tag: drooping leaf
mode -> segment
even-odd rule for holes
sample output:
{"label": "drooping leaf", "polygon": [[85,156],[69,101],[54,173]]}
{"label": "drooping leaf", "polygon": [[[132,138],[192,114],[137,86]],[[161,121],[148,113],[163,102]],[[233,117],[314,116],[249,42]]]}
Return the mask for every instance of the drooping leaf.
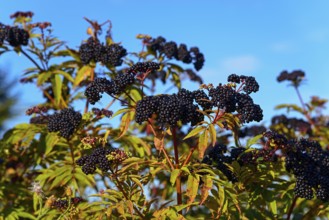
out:
{"label": "drooping leaf", "polygon": [[183,139],[184,140],[185,140],[189,138],[197,135],[206,129],[206,128],[202,126],[199,126],[195,128],[188,133]]}
{"label": "drooping leaf", "polygon": [[172,186],[175,184],[177,178],[181,171],[179,170],[181,169],[174,169],[171,173],[170,180],[170,184],[171,182]]}

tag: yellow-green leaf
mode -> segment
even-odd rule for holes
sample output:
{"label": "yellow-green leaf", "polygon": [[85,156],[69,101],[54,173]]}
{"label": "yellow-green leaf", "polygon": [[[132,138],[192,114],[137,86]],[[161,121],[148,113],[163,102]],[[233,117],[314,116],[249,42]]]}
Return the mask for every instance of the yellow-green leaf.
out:
{"label": "yellow-green leaf", "polygon": [[76,86],[80,84],[86,77],[90,76],[93,71],[93,68],[87,65],[86,65],[82,67],[78,72],[75,78],[74,82],[74,86]]}
{"label": "yellow-green leaf", "polygon": [[60,76],[56,74],[53,79],[52,81],[53,87],[54,96],[55,100],[55,103],[58,107],[62,96],[62,80]]}
{"label": "yellow-green leaf", "polygon": [[215,128],[213,124],[210,124],[209,127],[210,134],[212,146],[214,146],[217,140],[217,136]]}
{"label": "yellow-green leaf", "polygon": [[199,158],[202,159],[204,155],[204,153],[208,145],[208,142],[209,132],[210,131],[206,130],[199,136],[198,148]]}
{"label": "yellow-green leaf", "polygon": [[186,195],[188,198],[187,204],[192,203],[193,203],[197,194],[199,186],[199,175],[189,175],[188,177],[187,184]]}
{"label": "yellow-green leaf", "polygon": [[179,170],[181,169],[174,169],[171,173],[170,180],[170,184],[171,182],[172,186],[175,184],[177,178],[181,171]]}
{"label": "yellow-green leaf", "polygon": [[192,130],[185,136],[183,140],[187,139],[191,137],[195,136],[205,130],[205,127],[201,126],[200,126],[198,127],[197,127]]}

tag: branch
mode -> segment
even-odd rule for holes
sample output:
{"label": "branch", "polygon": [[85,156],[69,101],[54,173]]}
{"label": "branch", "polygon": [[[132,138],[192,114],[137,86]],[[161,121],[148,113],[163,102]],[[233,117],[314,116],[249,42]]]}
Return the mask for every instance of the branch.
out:
{"label": "branch", "polygon": [[[173,140],[174,147],[175,161],[175,166],[177,170],[179,167],[179,157],[178,146],[176,134],[176,127],[175,127],[170,130],[172,130]],[[181,205],[182,203],[182,193],[181,182],[181,178],[179,174],[176,180],[176,184],[177,198],[177,205]],[[177,212],[180,214],[182,214],[182,211]]]}
{"label": "branch", "polygon": [[287,218],[287,220],[290,220],[291,216],[291,215],[296,204],[296,202],[298,198],[299,197],[295,196],[290,207],[288,211]]}
{"label": "branch", "polygon": [[37,68],[41,71],[44,71],[44,69],[42,69],[36,61],[28,54],[21,48],[20,50],[24,56],[25,55]]}

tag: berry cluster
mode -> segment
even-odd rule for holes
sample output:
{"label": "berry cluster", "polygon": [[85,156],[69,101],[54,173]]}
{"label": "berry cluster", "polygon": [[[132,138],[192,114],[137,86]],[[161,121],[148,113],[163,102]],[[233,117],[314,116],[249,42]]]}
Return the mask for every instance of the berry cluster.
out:
{"label": "berry cluster", "polygon": [[106,155],[110,154],[113,149],[112,147],[105,148],[103,147],[98,147],[93,149],[92,153],[89,155],[84,156],[80,158],[76,161],[77,165],[82,166],[82,171],[86,174],[93,174],[96,170],[96,166],[104,172],[108,171],[111,167],[111,162],[107,159]]}
{"label": "berry cluster", "polygon": [[12,27],[4,25],[1,22],[0,25],[0,45],[2,45],[4,41],[7,41],[11,46],[16,47],[21,45],[25,46],[28,45],[29,35],[29,34],[26,30],[16,27]]}
{"label": "berry cluster", "polygon": [[106,65],[116,66],[120,66],[123,62],[122,58],[127,55],[127,51],[121,46],[117,44],[113,44],[104,46],[104,45],[100,43],[96,38],[90,37],[87,41],[87,42],[82,44],[79,49],[80,57],[82,63],[87,64],[92,60],[96,62],[101,62]]}
{"label": "berry cluster", "polygon": [[157,114],[157,122],[162,126],[168,125],[171,126],[176,126],[178,121],[180,121],[184,124],[191,122],[192,126],[202,121],[204,117],[204,115],[197,111],[199,107],[193,103],[194,97],[194,93],[187,90],[183,89],[176,94],[169,95],[151,96],[146,97],[138,102],[137,101],[136,108],[136,113],[135,117],[136,122],[140,124],[144,121],[147,121],[153,114]]}
{"label": "berry cluster", "polygon": [[217,169],[218,169],[227,177],[229,181],[237,182],[238,180],[232,169],[230,169],[228,165],[235,161],[236,161],[242,166],[251,165],[255,165],[261,162],[273,162],[277,160],[277,155],[275,154],[275,150],[271,149],[262,149],[246,152],[246,148],[240,147],[235,148],[231,149],[230,154],[228,154],[228,150],[226,145],[222,144],[216,144],[209,152],[204,158],[202,162],[211,165],[215,165]]}
{"label": "berry cluster", "polygon": [[37,116],[30,118],[30,124],[46,124],[48,123],[48,119],[49,117],[45,115],[40,115],[38,116]]}
{"label": "berry cluster", "polygon": [[32,107],[27,110],[26,109],[26,113],[27,115],[38,114],[46,113],[48,110],[48,108],[44,106],[34,106]]}
{"label": "berry cluster", "polygon": [[276,130],[277,131],[282,127],[276,125],[283,125],[285,129],[290,129],[294,131],[298,131],[305,134],[310,134],[312,133],[311,124],[307,122],[302,119],[292,118],[288,118],[284,115],[280,115],[272,117],[271,124],[271,126],[272,130]]}
{"label": "berry cluster", "polygon": [[166,39],[160,36],[159,37],[152,39],[147,42],[148,47],[155,52],[158,51],[159,53],[163,53],[168,59],[176,58],[175,59],[183,62],[189,64],[193,62],[194,68],[198,71],[203,67],[205,60],[204,56],[199,50],[197,47],[193,47],[188,50],[187,46],[184,44],[180,44],[178,47],[176,43],[172,41],[166,42]]}
{"label": "berry cluster", "polygon": [[266,127],[265,127],[261,125],[260,126],[258,125],[252,125],[254,126],[246,127],[245,127],[239,131],[239,137],[241,138],[248,137],[252,137],[262,134],[267,131]]}
{"label": "berry cluster", "polygon": [[[240,76],[235,75],[237,74],[233,74],[228,77],[228,81],[236,83],[242,83],[238,90],[234,89],[235,85],[224,85],[220,84],[216,87],[209,90],[209,95],[214,106],[218,107],[228,113],[232,113],[236,111],[238,112],[241,122],[246,123],[253,121],[258,121],[258,122],[262,120],[263,116],[262,110],[259,105],[255,104],[249,94],[252,92],[257,92],[259,88],[258,84],[254,77]],[[241,88],[245,93],[240,92]]]}
{"label": "berry cluster", "polygon": [[97,78],[88,85],[85,91],[85,97],[86,95],[88,101],[92,104],[94,104],[101,99],[102,95],[101,94],[105,92],[110,95],[118,95],[122,93],[128,86],[133,84],[135,79],[133,74],[131,73],[120,73],[111,81],[105,78]]}
{"label": "berry cluster", "polygon": [[278,77],[277,76],[277,81],[279,82],[286,81],[290,81],[294,83],[298,83],[299,82],[305,77],[305,73],[303,71],[299,70],[296,70],[289,73],[286,71],[282,71]]}
{"label": "berry cluster", "polygon": [[[53,201],[52,200],[51,206],[52,208],[56,208],[62,210],[63,210],[67,209],[69,205],[69,200],[68,202],[67,198],[63,198],[61,199],[57,199]],[[70,198],[70,203],[71,205],[75,205],[75,206],[84,201],[81,197],[72,197],[74,198]]]}
{"label": "berry cluster", "polygon": [[49,132],[60,132],[60,136],[65,137],[63,138],[68,138],[72,135],[74,131],[79,125],[82,119],[82,117],[80,113],[79,112],[75,112],[72,108],[67,108],[62,110],[58,113],[56,112],[55,114],[48,116],[48,128]]}
{"label": "berry cluster", "polygon": [[140,73],[145,73],[149,71],[154,71],[159,69],[160,67],[161,66],[157,63],[153,62],[137,62],[137,63],[130,67],[127,71],[127,73],[131,73],[135,74]]}
{"label": "berry cluster", "polygon": [[325,202],[329,202],[329,152],[322,149],[318,142],[312,141],[305,139],[299,140],[292,140],[288,142],[286,149],[286,155],[285,164],[287,172],[291,172],[295,175],[296,181],[295,192],[296,196],[303,198],[309,199],[313,198],[315,192],[317,198]]}
{"label": "berry cluster", "polygon": [[123,151],[118,149],[114,149],[110,146],[105,147],[99,146],[95,148],[94,148],[91,154],[89,155],[83,156],[76,161],[77,165],[82,166],[82,171],[86,174],[91,174],[95,173],[97,167],[98,168],[102,171],[106,172],[110,169],[112,165],[121,163],[124,160],[128,158],[128,155]]}
{"label": "berry cluster", "polygon": [[96,115],[97,118],[99,118],[103,116],[108,117],[108,118],[112,116],[113,114],[113,112],[109,110],[102,108],[104,109],[92,108],[92,112]]}

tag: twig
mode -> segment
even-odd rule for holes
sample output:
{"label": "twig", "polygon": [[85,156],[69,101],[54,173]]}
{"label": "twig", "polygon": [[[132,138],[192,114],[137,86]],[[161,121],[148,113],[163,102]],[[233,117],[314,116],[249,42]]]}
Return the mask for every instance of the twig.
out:
{"label": "twig", "polygon": [[[172,130],[173,142],[174,146],[175,164],[176,169],[180,168],[179,167],[179,157],[178,146],[176,134],[176,127],[175,127],[170,130]],[[177,205],[181,205],[182,203],[182,193],[181,182],[181,178],[179,174],[176,179],[176,183],[177,199]],[[177,212],[180,214],[182,214],[182,211]]]}
{"label": "twig", "polygon": [[193,153],[197,147],[195,146],[191,148],[189,153],[187,157],[183,163],[182,166],[184,166],[189,162],[191,158]]}
{"label": "twig", "polygon": [[291,215],[296,204],[296,202],[298,198],[299,197],[295,196],[290,207],[288,211],[287,218],[287,220],[290,220],[291,216]]}
{"label": "twig", "polygon": [[22,49],[19,50],[23,53],[21,54],[25,55],[37,68],[41,71],[44,71],[44,69],[42,69],[36,61],[28,54]]}

